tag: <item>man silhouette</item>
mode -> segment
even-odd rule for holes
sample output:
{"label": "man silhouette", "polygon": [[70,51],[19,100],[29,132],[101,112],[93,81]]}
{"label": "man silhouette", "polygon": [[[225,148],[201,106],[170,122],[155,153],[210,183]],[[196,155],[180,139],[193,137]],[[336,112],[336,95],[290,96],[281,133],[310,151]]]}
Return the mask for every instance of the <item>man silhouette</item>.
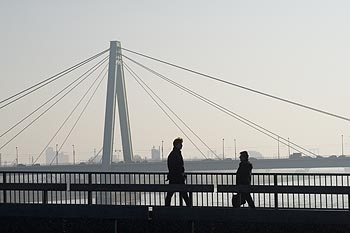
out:
{"label": "man silhouette", "polygon": [[[176,138],[173,142],[173,149],[170,153],[167,160],[167,164],[169,172],[168,171],[168,176],[169,184],[185,184],[185,180],[186,178],[184,172],[184,165],[183,158],[181,152],[183,140],[182,138]],[[180,196],[185,202],[187,206],[190,206],[190,201],[187,193],[185,192],[180,192]],[[174,192],[167,192],[167,194],[165,200],[165,204],[166,206],[170,206],[172,196],[173,196]]]}
{"label": "man silhouette", "polygon": [[[253,167],[249,160],[248,161],[249,155],[247,151],[243,151],[241,152],[240,153],[240,161],[239,167],[236,173],[236,184],[239,185],[250,185],[251,183],[251,172]],[[238,207],[242,204],[244,204],[247,200],[249,207],[254,208],[255,208],[255,205],[250,193],[240,193],[239,192],[238,197],[240,196],[240,198],[237,198],[238,203],[235,203],[235,200],[234,200],[236,196],[233,197],[233,203],[234,207]]]}

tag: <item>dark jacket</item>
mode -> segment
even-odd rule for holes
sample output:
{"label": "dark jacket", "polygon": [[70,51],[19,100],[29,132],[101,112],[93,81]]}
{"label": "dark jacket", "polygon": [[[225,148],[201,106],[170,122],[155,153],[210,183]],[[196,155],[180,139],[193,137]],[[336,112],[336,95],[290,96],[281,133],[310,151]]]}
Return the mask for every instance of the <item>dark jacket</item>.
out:
{"label": "dark jacket", "polygon": [[171,182],[176,182],[180,183],[184,182],[184,164],[182,155],[180,150],[174,147],[168,157],[167,162],[169,172],[168,175],[168,180]]}
{"label": "dark jacket", "polygon": [[250,185],[251,181],[251,174],[253,166],[252,165],[249,161],[242,161],[241,163],[240,161],[239,167],[236,174],[236,184],[239,185]]}

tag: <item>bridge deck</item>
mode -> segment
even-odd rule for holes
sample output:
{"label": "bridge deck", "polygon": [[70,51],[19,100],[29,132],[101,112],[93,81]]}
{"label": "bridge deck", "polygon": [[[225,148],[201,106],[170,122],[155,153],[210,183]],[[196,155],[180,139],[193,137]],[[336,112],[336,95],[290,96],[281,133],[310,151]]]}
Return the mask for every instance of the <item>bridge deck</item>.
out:
{"label": "bridge deck", "polygon": [[318,210],[285,210],[257,209],[239,208],[241,209],[229,208],[197,207],[156,207],[150,208],[143,206],[117,206],[95,205],[39,205],[17,204],[2,204],[0,207],[0,217],[23,217],[46,218],[81,218],[104,219],[113,219],[118,220],[125,219],[163,221],[200,221],[241,223],[288,224],[335,224],[350,225],[350,212],[346,211]]}
{"label": "bridge deck", "polygon": [[[153,229],[158,226],[161,232],[169,228],[167,224],[176,224],[182,227],[189,223],[191,230],[195,224],[199,228],[204,225],[212,224],[222,227],[243,225],[242,229],[234,231],[255,232],[259,231],[245,231],[244,226],[268,224],[263,232],[267,231],[273,225],[283,226],[283,232],[295,232],[290,230],[286,231],[284,224],[290,226],[301,225],[316,226],[321,230],[323,225],[333,226],[338,225],[350,230],[350,213],[349,209],[350,197],[350,174],[309,174],[263,173],[253,174],[252,186],[242,186],[236,185],[234,173],[187,173],[187,185],[172,185],[166,184],[166,173],[151,172],[147,173],[80,172],[0,172],[0,222],[6,225],[6,229],[12,229],[13,225],[31,225],[33,232],[38,232],[37,224],[51,227],[47,222],[54,221],[56,227],[65,226],[69,223],[75,225],[83,224],[86,229],[95,226],[96,232],[107,223],[112,232],[119,227],[114,224],[127,221],[126,228],[136,225],[142,230],[134,232],[158,232]],[[251,192],[257,209],[241,208],[232,208],[231,198],[233,192]],[[193,207],[182,207],[179,192],[188,192],[193,203]],[[165,192],[176,192],[170,207],[164,207]],[[53,232],[65,232],[63,231],[49,231]],[[46,228],[41,232],[47,232]],[[152,228],[150,231],[146,226]],[[207,232],[201,230],[197,232]]]}

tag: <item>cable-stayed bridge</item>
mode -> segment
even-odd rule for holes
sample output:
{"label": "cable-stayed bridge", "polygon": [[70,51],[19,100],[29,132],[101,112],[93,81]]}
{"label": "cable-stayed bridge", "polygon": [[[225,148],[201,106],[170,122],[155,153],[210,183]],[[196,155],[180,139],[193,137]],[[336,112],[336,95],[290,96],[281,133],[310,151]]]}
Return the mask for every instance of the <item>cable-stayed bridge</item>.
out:
{"label": "cable-stayed bridge", "polygon": [[[88,79],[94,77],[83,94],[43,148],[38,154],[33,155],[30,166],[20,166],[18,152],[13,159],[14,167],[2,167],[0,174],[0,211],[2,228],[7,232],[13,231],[13,227],[18,227],[18,232],[38,231],[41,226],[44,233],[54,226],[54,232],[69,232],[77,226],[83,228],[83,232],[98,232],[103,228],[105,232],[127,232],[137,225],[141,230],[134,232],[153,232],[158,227],[161,232],[171,230],[181,224],[180,230],[186,228],[193,232],[201,232],[201,225],[206,223],[210,227],[217,227],[224,223],[225,230],[228,225],[243,224],[241,228],[234,226],[235,231],[246,231],[245,225],[263,224],[263,231],[270,231],[274,226],[279,232],[297,224],[301,230],[310,225],[314,229],[349,229],[350,190],[349,192],[350,174],[274,173],[252,173],[252,185],[236,185],[236,173],[224,172],[187,172],[186,184],[167,184],[166,164],[164,160],[159,162],[137,163],[133,162],[133,150],[127,97],[124,76],[124,69],[141,87],[203,157],[203,161],[186,161],[186,170],[230,170],[238,166],[238,160],[229,159],[219,155],[153,90],[131,66],[132,64],[145,70],[245,125],[268,137],[297,151],[304,158],[288,159],[253,160],[254,168],[322,167],[326,166],[343,167],[350,165],[348,157],[321,158],[314,152],[297,144],[282,136],[242,116],[160,73],[131,57],[132,53],[206,78],[280,101],[339,119],[348,123],[348,118],[237,84],[121,47],[120,42],[112,41],[109,48],[46,79],[0,101],[0,111],[30,96],[37,91],[90,64],[89,68],[51,97],[45,100],[36,108],[0,134],[0,151],[2,151],[25,132]],[[59,153],[71,136],[102,83],[107,76],[107,87],[102,148],[85,164],[75,163],[73,144],[73,165],[60,164]],[[124,163],[112,164],[115,121],[118,109]],[[44,153],[75,114],[76,118],[60,144],[56,144],[56,153],[46,165],[38,164]],[[232,193],[242,193],[251,192],[256,206],[255,210],[232,208]],[[164,206],[165,192],[189,192],[190,207],[183,207],[181,196],[176,194],[170,207]],[[200,142],[216,159],[209,158],[195,141]],[[118,223],[127,220],[124,230]],[[32,135],[34,143],[40,136]],[[156,226],[160,222],[165,222],[162,227]],[[188,222],[190,227],[184,227]]]}
{"label": "cable-stayed bridge", "polygon": [[[8,97],[0,101],[0,111],[6,111],[6,108],[59,80],[81,68],[89,66],[88,70],[84,72],[51,97],[43,101],[43,103],[0,134],[0,152],[12,144],[22,133],[27,131],[46,114],[81,85],[91,77],[96,76],[87,89],[53,135],[38,154],[32,155],[31,167],[27,165],[26,169],[53,170],[59,169],[70,170],[80,169],[107,170],[153,170],[157,171],[166,169],[164,162],[154,163],[132,163],[133,155],[132,136],[130,130],[130,123],[124,71],[134,79],[151,99],[170,120],[181,133],[198,151],[204,162],[193,161],[186,163],[190,170],[204,170],[210,167],[211,170],[230,169],[238,165],[238,161],[226,159],[219,155],[177,114],[142,78],[135,70],[132,65],[144,70],[184,92],[242,123],[248,127],[301,154],[307,156],[307,159],[293,160],[286,159],[282,160],[253,161],[257,168],[282,168],[297,167],[350,166],[350,162],[346,157],[331,159],[320,159],[318,154],[289,140],[290,139],[278,134],[234,112],[228,108],[196,92],[142,63],[132,56],[140,57],[168,66],[185,71],[210,80],[270,98],[275,100],[339,119],[348,123],[350,119],[340,115],[273,95],[251,88],[221,79],[217,77],[178,65],[122,47],[120,42],[112,41],[109,48],[94,55],[46,79]],[[73,132],[105,78],[107,78],[107,86],[103,140],[103,144],[98,152],[89,160],[89,164],[83,164],[75,165],[75,158],[72,165],[60,165],[59,154]],[[56,144],[56,154],[46,166],[33,166],[39,163],[48,147],[52,145],[57,135],[61,133],[71,119],[74,114],[79,114],[60,145]],[[114,148],[115,120],[118,111],[124,164],[113,165],[112,160]],[[202,145],[216,159],[209,158],[198,143]],[[18,165],[18,154],[13,159],[13,164]],[[76,113],[80,106],[81,111]],[[73,157],[75,152],[73,147]]]}

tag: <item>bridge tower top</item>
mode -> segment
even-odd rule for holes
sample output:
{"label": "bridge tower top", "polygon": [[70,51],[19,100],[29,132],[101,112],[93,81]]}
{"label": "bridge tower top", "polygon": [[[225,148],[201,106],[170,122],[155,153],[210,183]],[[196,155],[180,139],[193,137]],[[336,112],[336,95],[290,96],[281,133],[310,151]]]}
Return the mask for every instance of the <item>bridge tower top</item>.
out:
{"label": "bridge tower top", "polygon": [[111,164],[111,160],[113,153],[114,130],[115,120],[115,111],[116,101],[118,104],[119,120],[121,133],[122,145],[124,160],[126,162],[132,162],[133,153],[131,139],[130,126],[125,83],[122,56],[121,43],[118,41],[111,41],[110,43],[108,75],[107,88],[106,105],[105,114],[104,137],[103,146],[102,163],[103,167],[107,167]]}

